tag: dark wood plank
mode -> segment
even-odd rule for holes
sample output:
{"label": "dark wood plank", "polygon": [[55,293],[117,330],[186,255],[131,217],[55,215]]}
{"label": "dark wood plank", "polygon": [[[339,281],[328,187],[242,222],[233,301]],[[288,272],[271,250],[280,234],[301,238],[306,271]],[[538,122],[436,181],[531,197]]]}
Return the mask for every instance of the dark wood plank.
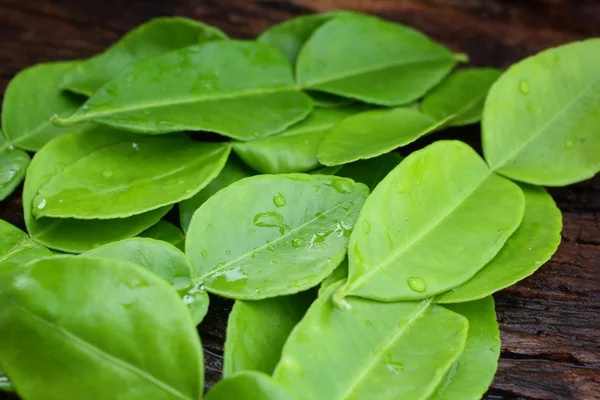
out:
{"label": "dark wood plank", "polygon": [[[593,36],[600,36],[600,2],[593,0],[334,0],[253,1],[243,0],[204,1],[180,0],[166,1],[132,0],[125,2],[114,0],[0,0],[0,94],[13,74],[23,68],[44,61],[88,57],[102,50],[130,29],[153,17],[165,15],[183,15],[215,25],[236,38],[251,38],[272,24],[300,14],[337,9],[350,9],[372,13],[418,28],[457,51],[468,52],[474,65],[507,66],[520,59],[548,47]],[[592,180],[568,187],[550,190],[564,214],[563,242],[554,258],[533,276],[495,296],[503,341],[502,355],[498,372],[487,399],[600,399],[600,176]],[[206,352],[207,382],[210,386],[219,378],[227,316],[232,302],[213,297],[210,311],[200,330]],[[0,204],[0,218],[23,227],[20,199],[14,196]],[[477,137],[477,131],[458,132],[467,139]]]}

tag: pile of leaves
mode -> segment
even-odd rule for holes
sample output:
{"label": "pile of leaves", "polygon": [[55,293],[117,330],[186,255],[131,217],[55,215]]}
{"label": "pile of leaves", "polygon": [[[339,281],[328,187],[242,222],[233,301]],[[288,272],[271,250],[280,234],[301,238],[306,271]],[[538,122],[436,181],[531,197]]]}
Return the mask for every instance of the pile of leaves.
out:
{"label": "pile of leaves", "polygon": [[[204,385],[203,351],[196,327],[207,314],[210,294],[236,300],[227,327],[223,379],[207,393],[206,399],[478,399],[487,391],[497,367],[500,341],[492,294],[532,274],[551,257],[560,243],[561,214],[543,186],[561,186],[589,178],[600,170],[600,40],[593,39],[549,49],[502,71],[491,68],[464,68],[468,56],[454,53],[411,28],[363,14],[338,12],[295,18],[270,28],[254,41],[234,41],[215,28],[184,18],[158,18],[138,27],[104,52],[88,60],[41,64],[20,72],[8,86],[3,103],[0,163],[0,198],[5,199],[24,178],[23,201],[26,232],[0,220],[0,385],[26,399],[201,399]],[[411,153],[402,148],[424,136],[481,121],[482,157],[465,142],[440,140]],[[181,228],[163,219],[177,204]]]}

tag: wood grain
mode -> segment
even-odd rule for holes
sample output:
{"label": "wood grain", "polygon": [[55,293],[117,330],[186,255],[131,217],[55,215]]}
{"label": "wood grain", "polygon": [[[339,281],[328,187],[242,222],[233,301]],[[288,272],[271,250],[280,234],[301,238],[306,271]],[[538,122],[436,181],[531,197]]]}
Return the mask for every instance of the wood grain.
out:
{"label": "wood grain", "polygon": [[[373,13],[418,28],[456,51],[468,53],[474,65],[507,66],[522,58],[551,46],[600,35],[600,2],[593,0],[338,0],[250,1],[246,0],[210,1],[175,0],[169,1],[123,0],[0,0],[0,94],[14,74],[21,69],[39,62],[63,59],[85,58],[101,51],[130,29],[153,17],[167,15],[187,16],[217,26],[235,38],[252,38],[272,24],[300,14],[338,9],[349,9]],[[600,175],[592,180],[568,187],[550,190],[564,214],[563,241],[556,255],[537,274],[495,295],[503,342],[502,353],[498,374],[486,399],[600,399]],[[200,330],[206,352],[207,384],[211,385],[220,378],[223,342],[231,302],[213,297],[210,311]],[[23,226],[20,197],[13,196],[0,204],[0,217],[18,226]],[[477,131],[473,129],[449,133],[471,141],[477,137]]]}

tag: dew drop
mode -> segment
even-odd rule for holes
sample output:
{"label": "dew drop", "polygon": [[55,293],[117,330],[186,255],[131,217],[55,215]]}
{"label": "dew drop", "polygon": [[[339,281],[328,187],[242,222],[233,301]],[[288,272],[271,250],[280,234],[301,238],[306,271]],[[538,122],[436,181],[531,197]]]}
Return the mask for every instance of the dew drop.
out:
{"label": "dew drop", "polygon": [[348,182],[344,180],[340,179],[336,179],[331,182],[331,183],[327,185],[330,186],[334,188],[338,193],[346,194],[348,193],[352,193],[354,190],[353,186]]}
{"label": "dew drop", "polygon": [[402,364],[398,363],[386,363],[386,367],[388,370],[390,372],[396,375],[398,375],[403,371],[404,367]]}
{"label": "dew drop", "polygon": [[276,251],[274,246],[272,245],[268,245],[267,249],[268,247],[268,251],[269,250],[273,252],[274,252]]}
{"label": "dew drop", "polygon": [[297,238],[292,240],[292,245],[294,248],[298,248],[302,247],[305,242],[304,239],[300,238]]}
{"label": "dew drop", "polygon": [[571,148],[573,145],[573,141],[569,140],[568,139],[565,143],[565,145],[567,148]]}
{"label": "dew drop", "polygon": [[82,108],[84,112],[85,111],[86,111],[90,109],[90,106],[88,104],[84,104]]}
{"label": "dew drop", "polygon": [[373,325],[372,321],[368,320],[366,320],[365,323],[366,326],[369,327],[373,327]]}
{"label": "dew drop", "polygon": [[254,216],[253,221],[256,226],[263,227],[275,227],[280,226],[283,222],[283,216],[276,212],[262,212]]}
{"label": "dew drop", "polygon": [[519,89],[522,94],[525,95],[529,94],[530,90],[530,88],[529,84],[526,80],[522,80],[519,84]]}
{"label": "dew drop", "polygon": [[411,290],[421,293],[426,291],[427,287],[426,282],[421,278],[416,277],[412,277],[407,280],[407,283]]}
{"label": "dew drop", "polygon": [[109,170],[105,170],[102,174],[103,177],[109,179],[107,178],[111,178],[113,175],[113,171]]}
{"label": "dew drop", "polygon": [[200,253],[203,260],[206,260],[207,258],[207,251],[206,249],[202,249]]}
{"label": "dew drop", "polygon": [[287,204],[286,201],[285,197],[281,193],[277,193],[273,198],[273,202],[275,205],[275,206],[279,208],[284,206]]}
{"label": "dew drop", "polygon": [[43,209],[46,205],[47,201],[46,199],[42,199],[38,205],[37,208],[39,209]]}
{"label": "dew drop", "polygon": [[371,227],[370,223],[366,220],[364,220],[363,223],[363,231],[366,233],[370,233],[371,231]]}
{"label": "dew drop", "polygon": [[226,255],[230,255],[231,254],[231,250],[227,250],[225,253]]}
{"label": "dew drop", "polygon": [[138,143],[132,142],[132,148],[137,151],[139,151],[139,147],[140,148]]}

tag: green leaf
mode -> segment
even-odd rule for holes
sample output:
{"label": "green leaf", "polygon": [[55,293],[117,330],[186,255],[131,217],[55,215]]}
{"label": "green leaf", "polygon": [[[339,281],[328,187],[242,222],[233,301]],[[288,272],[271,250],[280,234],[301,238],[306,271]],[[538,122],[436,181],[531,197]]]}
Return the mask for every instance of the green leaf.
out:
{"label": "green leaf", "polygon": [[367,187],[344,178],[302,174],[264,175],[244,179],[220,191],[203,204],[193,216],[186,239],[186,251],[197,271],[196,282],[202,282],[208,291],[226,297],[245,300],[254,300],[296,293],[316,286],[340,264],[345,256],[349,236],[355,221],[368,193]]}
{"label": "green leaf", "polygon": [[425,96],[421,103],[421,111],[432,116],[439,121],[444,119],[444,126],[462,126],[480,122],[485,99],[491,86],[502,74],[501,70],[493,68],[473,68],[457,71],[451,75]]}
{"label": "green leaf", "polygon": [[139,26],[128,33],[104,52],[86,61],[82,62],[65,76],[61,87],[89,97],[98,90],[106,83],[118,75],[130,64],[134,62],[192,45],[215,40],[225,39],[226,35],[218,29],[187,18],[175,17],[163,17],[153,19]]}
{"label": "green leaf", "polygon": [[249,370],[260,371],[270,375],[279,361],[282,349],[291,331],[302,318],[313,300],[315,295],[311,292],[305,292],[290,296],[285,296],[255,301],[236,301],[228,319],[226,339],[224,349],[223,374],[225,378],[239,372]]}
{"label": "green leaf", "polygon": [[338,109],[316,109],[304,120],[292,126],[280,134],[266,138],[250,141],[233,143],[233,151],[248,165],[259,172],[272,174],[309,171],[319,167],[320,165],[317,159],[317,150],[321,141],[330,129],[343,120],[361,110],[361,108],[342,108]]}
{"label": "green leaf", "polygon": [[30,157],[26,152],[16,149],[6,141],[1,130],[0,133],[0,201],[6,199],[24,179],[27,168],[30,162]]}
{"label": "green leaf", "polygon": [[120,140],[128,134],[122,132],[116,133],[106,128],[100,127],[88,132],[75,132],[58,137],[51,141],[39,152],[34,157],[28,170],[23,191],[23,205],[25,221],[28,232],[34,240],[48,247],[66,252],[79,253],[104,244],[134,236],[155,224],[168,212],[171,206],[164,207],[142,214],[127,218],[104,220],[87,220],[44,218],[34,219],[31,212],[33,200],[40,188],[69,165],[77,160],[98,149],[100,145],[111,145],[114,140]]}
{"label": "green leaf", "polygon": [[357,101],[352,99],[334,95],[322,92],[312,91],[307,91],[313,101],[315,108],[326,108],[324,109],[344,107],[351,105]]}
{"label": "green leaf", "polygon": [[212,131],[240,140],[256,139],[278,133],[307,116],[312,108],[312,102],[307,95],[299,91],[294,82],[291,66],[282,54],[270,46],[255,42],[218,41],[189,47],[137,62],[120,75],[108,83],[87,101],[76,113],[66,118],[56,117],[53,121],[62,126],[74,125],[85,121],[92,121],[140,133],[156,134],[183,131]]}
{"label": "green leaf", "polygon": [[363,183],[368,186],[371,191],[374,190],[377,185],[401,162],[402,158],[398,152],[391,152],[375,158],[366,160],[362,160],[343,165],[340,171],[335,174],[337,175],[353,179],[354,181]]}
{"label": "green leaf", "polygon": [[408,104],[418,99],[443,79],[452,69],[458,60],[450,51],[413,29],[366,15],[352,14],[344,14],[330,20],[317,29],[304,46],[298,57],[296,73],[298,83],[305,88],[352,98],[369,103],[390,106]]}
{"label": "green leaf", "polygon": [[321,282],[318,292],[318,295],[321,296],[326,290],[329,286],[347,278],[348,276],[348,262],[347,257],[326,279]]}
{"label": "green leaf", "polygon": [[134,264],[115,260],[68,256],[55,256],[33,262],[26,267],[0,277],[0,363],[10,377],[18,393],[25,399],[84,399],[97,400],[111,398],[183,399],[200,399],[203,383],[203,352],[195,327],[187,310],[174,290],[162,279]]}
{"label": "green leaf", "polygon": [[468,323],[465,318],[440,306],[432,305],[430,301],[385,303],[353,297],[348,299],[350,310],[340,310],[332,306],[331,296],[340,286],[341,282],[329,288],[309,309],[306,315],[292,332],[283,349],[281,360],[274,371],[274,379],[297,398],[306,399],[409,399],[414,400],[427,399],[462,352],[467,338]]}
{"label": "green leaf", "polygon": [[110,243],[86,252],[82,256],[113,259],[131,262],[141,266],[159,276],[171,284],[183,299],[184,303],[190,308],[196,325],[202,321],[208,309],[209,300],[208,295],[205,291],[199,289],[192,281],[194,270],[188,258],[177,248],[163,241],[147,238],[132,238],[121,241]]}
{"label": "green leaf", "polygon": [[294,66],[300,50],[316,29],[324,23],[334,17],[338,13],[323,13],[319,14],[306,15],[290,19],[274,25],[262,33],[256,41],[268,44],[280,50]]}
{"label": "green leaf", "polygon": [[377,186],[363,208],[349,243],[349,278],[346,285],[336,296],[339,305],[343,306],[343,297],[348,294],[384,301],[414,300],[426,298],[451,289],[467,281],[498,253],[508,238],[517,228],[522,220],[524,208],[524,195],[517,185],[491,172],[476,152],[464,143],[456,141],[439,141],[408,156]]}
{"label": "green leaf", "polygon": [[173,245],[179,249],[179,250],[184,251],[185,235],[179,228],[172,224],[164,220],[160,220],[159,222],[138,235],[140,237],[144,237],[151,238],[159,240],[164,241]]}
{"label": "green leaf", "polygon": [[263,373],[252,371],[244,371],[222,380],[217,383],[206,395],[206,400],[230,400],[234,399],[255,400],[291,400],[295,399],[291,396],[278,384],[269,376]]}
{"label": "green leaf", "polygon": [[493,298],[489,296],[477,301],[446,306],[450,310],[459,314],[467,319],[469,327],[465,349],[447,373],[445,378],[438,386],[437,391],[427,400],[477,400],[482,398],[493,380],[497,367],[500,354],[500,334],[495,312]]}
{"label": "green leaf", "polygon": [[218,176],[214,179],[202,190],[192,197],[179,203],[180,222],[184,232],[187,232],[190,222],[195,211],[214,194],[233,183],[250,176],[254,175],[254,172],[248,168],[234,155],[230,157]]}
{"label": "green leaf", "polygon": [[492,169],[512,179],[536,185],[551,186],[562,186],[590,178],[600,171],[600,136],[597,131],[600,124],[600,95],[600,39],[590,39],[547,50],[526,59],[510,67],[492,87],[485,104],[482,125],[482,139],[485,158]]}
{"label": "green leaf", "polygon": [[83,102],[72,95],[61,93],[60,84],[64,75],[78,65],[78,61],[39,64],[21,71],[11,81],[7,87],[2,106],[2,123],[6,139],[14,146],[32,151],[38,151],[48,142],[55,137],[71,130],[57,127],[50,122],[50,118],[54,115],[70,114],[77,110]]}
{"label": "green leaf", "polygon": [[44,257],[52,256],[52,252],[31,240],[25,233],[4,220],[0,220],[0,275],[4,274],[33,260]]}
{"label": "green leaf", "polygon": [[434,299],[438,303],[453,303],[469,301],[483,298],[517,282],[532,274],[552,257],[561,242],[562,216],[551,197],[543,188],[526,185],[521,185],[525,198],[525,210],[523,219],[518,229],[508,240],[497,256],[482,269],[470,280],[448,292],[439,295]]}
{"label": "green leaf", "polygon": [[66,165],[63,169],[38,188],[37,194],[32,203],[34,217],[72,218],[83,219],[104,219],[123,218],[153,210],[190,198],[208,184],[222,170],[230,151],[229,143],[203,143],[193,141],[184,135],[145,136],[105,130],[102,137],[98,137],[96,130],[70,136],[73,142],[85,143],[86,151]]}
{"label": "green leaf", "polygon": [[441,126],[440,122],[428,115],[412,108],[399,107],[390,109],[382,109],[366,111],[347,118],[332,128],[324,137],[318,148],[317,155],[319,162],[328,166],[344,164],[363,159],[368,159],[388,153],[399,147],[409,144],[426,134],[432,132]]}

